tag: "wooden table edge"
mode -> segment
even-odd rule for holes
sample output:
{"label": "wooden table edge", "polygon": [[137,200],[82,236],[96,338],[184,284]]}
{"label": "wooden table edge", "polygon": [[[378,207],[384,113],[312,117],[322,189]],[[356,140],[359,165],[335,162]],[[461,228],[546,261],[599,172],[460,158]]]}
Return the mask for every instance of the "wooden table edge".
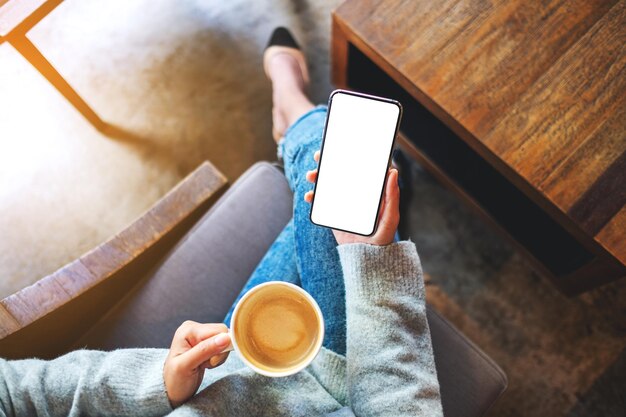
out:
{"label": "wooden table edge", "polygon": [[[341,15],[341,5],[331,13],[333,37],[331,44],[331,60],[332,80],[335,85],[342,88],[349,88],[346,77],[347,61],[347,42],[351,43],[371,60],[415,99],[447,126],[486,161],[550,216],[555,221],[563,227],[577,239],[589,251],[599,257],[609,260],[614,263],[626,267],[615,255],[593,236],[587,234],[562,210],[548,197],[530,184],[503,160],[496,155],[436,102],[429,97],[402,74],[395,69],[384,57],[370,47],[359,34]],[[342,62],[336,62],[335,56],[343,56]]]}

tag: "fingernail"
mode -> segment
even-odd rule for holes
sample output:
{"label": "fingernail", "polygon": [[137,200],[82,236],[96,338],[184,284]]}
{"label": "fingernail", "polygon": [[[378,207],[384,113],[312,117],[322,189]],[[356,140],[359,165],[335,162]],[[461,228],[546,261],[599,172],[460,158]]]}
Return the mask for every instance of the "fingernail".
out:
{"label": "fingernail", "polygon": [[214,343],[219,347],[225,346],[229,344],[230,342],[230,338],[228,334],[226,333],[221,333],[214,337]]}

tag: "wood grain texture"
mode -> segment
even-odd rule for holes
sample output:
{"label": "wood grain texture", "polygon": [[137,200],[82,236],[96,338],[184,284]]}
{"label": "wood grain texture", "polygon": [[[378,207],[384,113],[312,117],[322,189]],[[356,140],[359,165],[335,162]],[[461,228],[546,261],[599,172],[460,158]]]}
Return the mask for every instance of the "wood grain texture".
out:
{"label": "wood grain texture", "polygon": [[623,207],[618,214],[612,218],[596,236],[597,239],[607,248],[612,252],[614,256],[622,261],[626,260],[626,240],[624,237],[624,232],[626,229],[626,207]]}
{"label": "wood grain texture", "polygon": [[[399,0],[348,0],[333,13],[334,25],[342,30],[342,37],[360,50],[446,125],[591,251],[626,267],[626,232],[622,220],[626,182],[621,180],[623,155],[626,151],[626,0],[548,0],[544,1],[502,0],[443,0],[439,2]],[[342,68],[342,50],[333,44],[333,78],[342,78],[334,72]]]}
{"label": "wood grain texture", "polygon": [[15,317],[8,312],[4,306],[0,306],[0,322],[2,325],[0,328],[0,339],[1,339],[17,331],[20,327],[19,323]]}
{"label": "wood grain texture", "polygon": [[[607,188],[607,181],[620,170],[614,164],[626,150],[626,132],[622,122],[626,82],[626,3],[622,0],[612,8],[559,59],[515,104],[512,111],[482,140],[487,145],[532,186],[542,191],[545,198],[560,206],[566,216],[592,237],[616,215],[624,204],[625,182],[618,182]],[[567,162],[570,171],[586,171],[592,166],[598,178],[607,172],[613,172],[602,181],[569,181],[571,202],[566,206],[556,201],[557,197],[541,186],[547,179],[558,184],[561,179],[554,171]],[[620,261],[626,265],[626,256],[617,251]],[[622,238],[626,238],[626,231],[621,231]],[[585,153],[577,152],[582,147]],[[612,254],[616,251],[607,248]]]}
{"label": "wood grain texture", "polygon": [[[624,152],[615,162],[611,164],[593,184],[577,201],[567,213],[578,222],[582,228],[592,235],[598,234],[604,227],[626,204],[626,188],[623,186],[626,182],[626,152]],[[605,198],[608,194],[612,198]]]}
{"label": "wood grain texture", "polygon": [[515,103],[509,112],[501,116],[501,122],[481,140],[532,184],[540,183],[592,133],[608,117],[619,109],[623,95],[626,91],[626,29],[626,2],[621,2],[608,13],[565,54],[535,83]]}
{"label": "wood grain texture", "polygon": [[[334,18],[331,25],[332,36],[331,37],[331,48],[333,51],[333,56],[339,56],[346,57],[348,53],[348,42],[344,35],[344,31],[339,27],[337,22]],[[333,59],[331,62],[331,75],[333,83],[337,86],[346,86],[347,66],[347,59]]]}
{"label": "wood grain texture", "polygon": [[550,196],[553,202],[565,211],[569,210],[580,196],[579,189],[589,189],[596,180],[601,176],[605,169],[613,163],[623,150],[626,130],[626,94],[624,94],[615,112],[611,115],[591,133],[584,143],[570,153],[569,157],[562,162],[539,186],[545,194]]}
{"label": "wood grain texture", "polygon": [[185,225],[189,227],[223,191],[227,182],[224,176],[209,162],[204,162],[144,214],[122,231],[107,241],[78,259],[32,285],[0,301],[0,356],[6,358],[24,357],[28,355],[50,357],[71,343],[134,285],[148,269],[156,263],[167,246],[165,237],[176,236],[173,232]]}
{"label": "wood grain texture", "polygon": [[416,80],[440,103],[444,103],[449,113],[462,122],[466,129],[480,139],[497,124],[502,116],[510,112],[510,107],[564,52],[601,17],[612,2],[604,0],[582,1],[568,5],[563,1],[521,1],[504,2],[493,8],[480,24],[461,33],[443,50],[434,57],[429,65],[422,68]]}

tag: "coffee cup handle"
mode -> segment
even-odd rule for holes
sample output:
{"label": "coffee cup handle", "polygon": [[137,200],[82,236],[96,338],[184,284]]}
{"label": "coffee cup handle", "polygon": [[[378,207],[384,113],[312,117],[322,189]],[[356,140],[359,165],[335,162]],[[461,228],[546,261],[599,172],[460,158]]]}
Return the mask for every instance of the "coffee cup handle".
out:
{"label": "coffee cup handle", "polygon": [[224,353],[229,352],[234,350],[234,347],[232,341],[233,334],[232,336],[232,332],[229,328],[228,333],[228,334],[230,337],[231,343],[230,341],[229,345],[219,353]]}

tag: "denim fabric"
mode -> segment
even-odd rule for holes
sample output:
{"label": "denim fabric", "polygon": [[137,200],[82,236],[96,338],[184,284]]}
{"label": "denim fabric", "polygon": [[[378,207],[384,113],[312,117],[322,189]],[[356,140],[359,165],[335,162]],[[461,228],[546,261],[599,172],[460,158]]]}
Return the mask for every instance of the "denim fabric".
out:
{"label": "denim fabric", "polygon": [[[314,186],[305,180],[306,171],[315,169],[317,165],[313,158],[314,152],[320,149],[326,116],[326,106],[319,106],[299,118],[287,131],[284,139],[279,145],[279,153],[284,158],[285,174],[290,187],[294,194],[294,209],[293,218],[277,238],[253,273],[235,302],[252,287],[270,280],[280,280],[299,284],[316,300],[319,305],[325,320],[325,337],[323,346],[345,356],[346,346],[345,290],[342,271],[336,246],[336,241],[330,229],[317,226],[310,222],[310,204],[304,201],[304,194]],[[229,326],[233,307],[223,322]]]}
{"label": "denim fabric", "polygon": [[293,226],[294,226],[292,218],[275,240],[254,271],[231,307],[224,320],[225,324],[230,327],[230,323],[233,311],[240,298],[250,289],[258,285],[268,281],[284,281],[292,283],[296,285],[300,285],[300,280],[296,264]]}

